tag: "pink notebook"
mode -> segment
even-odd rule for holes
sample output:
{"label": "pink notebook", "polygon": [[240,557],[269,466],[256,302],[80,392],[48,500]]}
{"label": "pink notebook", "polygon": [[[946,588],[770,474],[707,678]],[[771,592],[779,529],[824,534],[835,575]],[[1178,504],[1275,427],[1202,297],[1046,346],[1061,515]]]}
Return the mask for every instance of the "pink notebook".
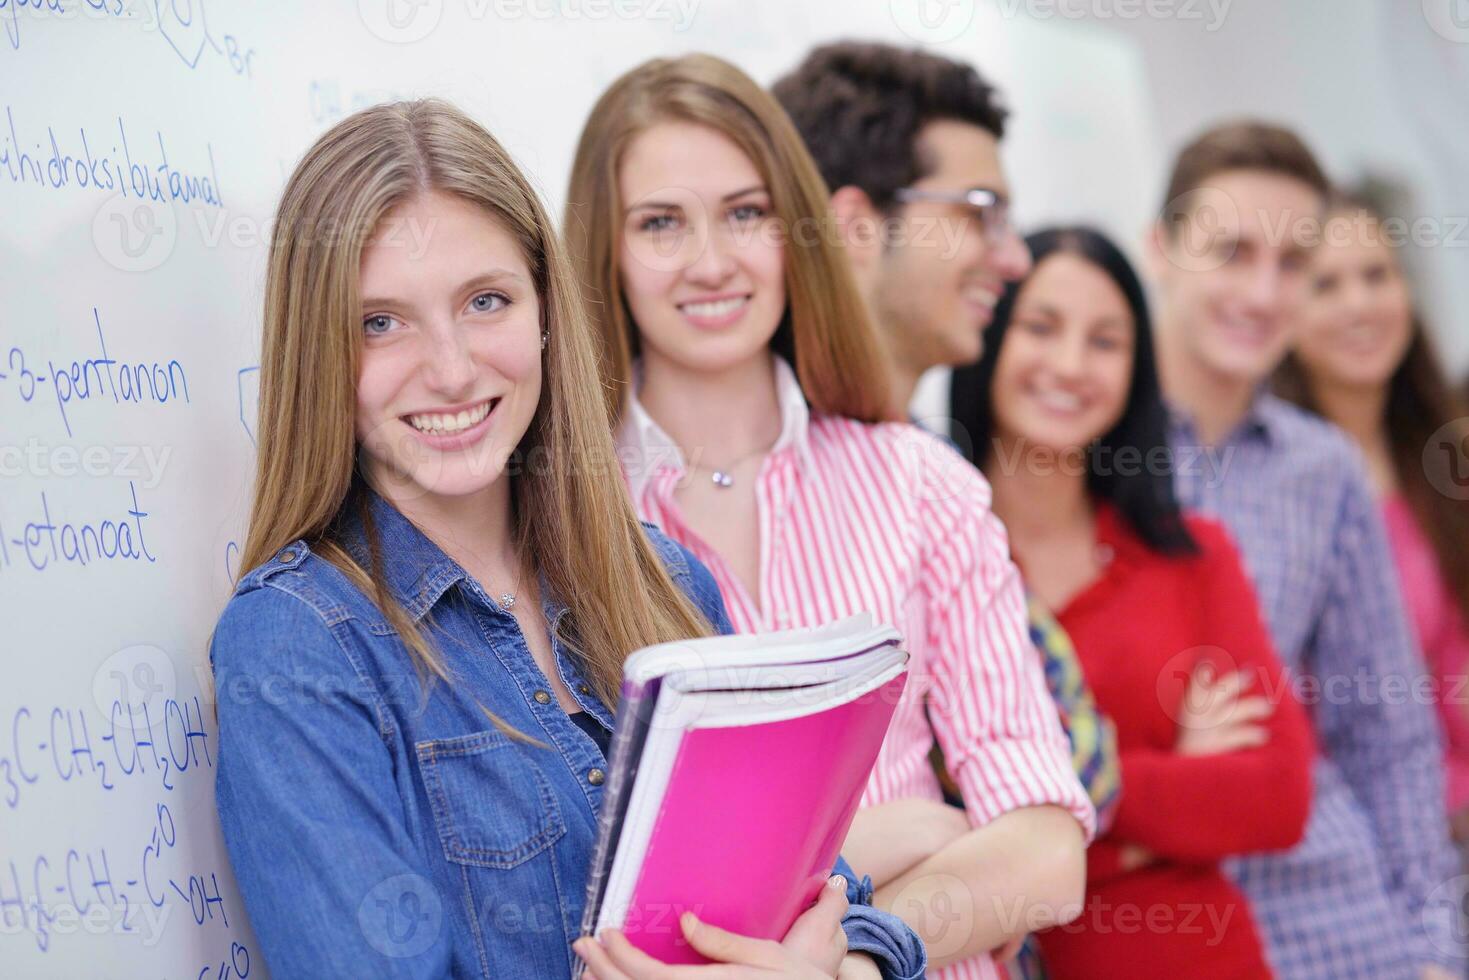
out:
{"label": "pink notebook", "polygon": [[718,638],[648,648],[629,659],[583,920],[583,933],[616,926],[638,947],[667,963],[705,963],[683,938],[678,917],[691,910],[704,920],[742,934],[779,940],[814,900],[836,860],[905,683],[907,658],[893,629],[875,627],[863,615],[820,629]]}

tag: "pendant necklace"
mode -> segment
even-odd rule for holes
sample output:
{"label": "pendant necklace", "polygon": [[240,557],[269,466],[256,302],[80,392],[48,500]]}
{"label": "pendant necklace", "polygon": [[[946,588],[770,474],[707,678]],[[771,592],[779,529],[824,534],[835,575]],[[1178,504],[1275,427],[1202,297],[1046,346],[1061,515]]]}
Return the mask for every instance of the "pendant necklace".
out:
{"label": "pendant necklace", "polygon": [[728,489],[734,486],[734,478],[731,472],[741,464],[754,457],[770,451],[774,446],[757,449],[748,453],[721,467],[709,467],[695,461],[689,464],[691,468],[711,473],[711,481],[717,488]]}
{"label": "pendant necklace", "polygon": [[519,590],[520,582],[520,575],[518,572],[515,581],[515,591],[501,593],[496,601],[501,608],[507,612],[513,610],[517,600],[516,594]]}

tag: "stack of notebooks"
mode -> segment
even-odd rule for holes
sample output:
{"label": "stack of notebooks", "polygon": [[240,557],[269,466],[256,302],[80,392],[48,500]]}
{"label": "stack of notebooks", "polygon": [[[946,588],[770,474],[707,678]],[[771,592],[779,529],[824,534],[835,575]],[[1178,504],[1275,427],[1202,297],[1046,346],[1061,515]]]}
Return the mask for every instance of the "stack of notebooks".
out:
{"label": "stack of notebooks", "polygon": [[683,912],[742,935],[779,940],[814,900],[836,861],[906,680],[907,658],[897,632],[862,615],[813,629],[708,638],[644,648],[628,659],[582,926],[583,935],[618,927],[641,950],[666,963],[706,963],[684,940],[678,921]]}

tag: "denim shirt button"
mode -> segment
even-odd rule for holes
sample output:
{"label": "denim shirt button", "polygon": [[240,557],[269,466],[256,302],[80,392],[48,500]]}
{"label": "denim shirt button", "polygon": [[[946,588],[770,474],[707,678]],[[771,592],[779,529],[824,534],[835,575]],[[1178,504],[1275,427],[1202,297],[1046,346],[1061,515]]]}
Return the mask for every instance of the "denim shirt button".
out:
{"label": "denim shirt button", "polygon": [[605,774],[603,770],[599,768],[594,768],[589,771],[587,778],[590,784],[596,786],[602,785],[605,779]]}
{"label": "denim shirt button", "polygon": [[280,554],[279,559],[282,563],[289,563],[295,559],[296,555],[295,551],[287,549]]}
{"label": "denim shirt button", "polygon": [[534,699],[541,704],[547,704],[550,702],[551,698],[550,694],[544,690],[537,690],[533,695]]}
{"label": "denim shirt button", "polygon": [[584,695],[589,695],[591,692],[589,686],[585,684],[581,684],[578,688],[579,692]]}

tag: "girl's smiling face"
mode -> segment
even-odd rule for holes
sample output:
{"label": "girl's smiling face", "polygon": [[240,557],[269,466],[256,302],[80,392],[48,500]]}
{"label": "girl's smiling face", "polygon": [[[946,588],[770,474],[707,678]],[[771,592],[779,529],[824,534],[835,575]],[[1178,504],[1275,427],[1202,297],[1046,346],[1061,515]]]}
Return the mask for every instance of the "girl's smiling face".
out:
{"label": "girl's smiling face", "polygon": [[618,171],[618,192],[623,208],[623,224],[618,246],[621,288],[638,331],[645,359],[661,359],[689,370],[717,373],[765,352],[786,308],[783,237],[775,226],[769,190],[753,162],[732,140],[710,127],[674,120],[649,127],[630,141]]}
{"label": "girl's smiling face", "polygon": [[377,490],[394,501],[428,496],[462,497],[482,492],[496,484],[534,416],[541,390],[541,312],[533,276],[517,243],[492,216],[476,205],[453,195],[431,191],[409,198],[386,215],[364,247],[360,267],[363,342],[356,396],[356,432],[365,472]]}
{"label": "girl's smiling face", "polygon": [[1124,293],[1104,271],[1086,259],[1060,251],[1044,259],[1020,289],[997,359],[991,393],[996,430],[1004,438],[1021,441],[1059,453],[1083,448],[1112,429],[1124,414],[1132,380],[1136,324]]}
{"label": "girl's smiling face", "polygon": [[1318,382],[1349,387],[1375,388],[1388,384],[1402,362],[1413,339],[1413,314],[1410,291],[1394,249],[1384,238],[1381,224],[1361,213],[1346,212],[1333,215],[1325,225],[1324,243],[1314,251],[1310,269],[1310,296],[1304,307],[1294,349],[1304,369]]}

